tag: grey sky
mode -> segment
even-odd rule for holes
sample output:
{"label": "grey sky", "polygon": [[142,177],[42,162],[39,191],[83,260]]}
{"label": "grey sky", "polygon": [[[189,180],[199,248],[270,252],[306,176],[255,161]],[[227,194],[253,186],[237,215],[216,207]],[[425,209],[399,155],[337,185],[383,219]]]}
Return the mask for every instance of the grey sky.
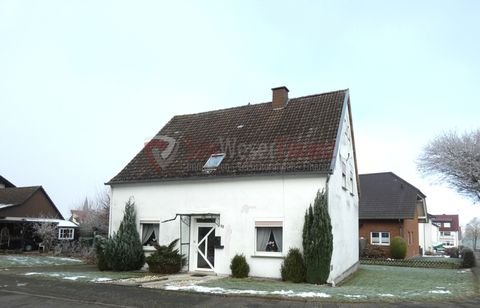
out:
{"label": "grey sky", "polygon": [[270,88],[286,84],[292,97],[346,88],[350,87],[360,172],[392,171],[418,187],[426,194],[430,212],[440,214],[461,211],[463,224],[472,215],[480,216],[480,207],[442,187],[430,184],[418,176],[414,162],[423,145],[437,134],[449,129],[470,130],[479,126],[480,105],[476,93],[480,80],[480,18],[480,1],[404,1],[395,4],[385,1],[172,1],[1,1],[0,7],[0,173],[18,186],[42,184],[64,214],[87,195],[93,195],[138,152],[147,138],[151,138],[173,115],[217,109],[270,100]]}

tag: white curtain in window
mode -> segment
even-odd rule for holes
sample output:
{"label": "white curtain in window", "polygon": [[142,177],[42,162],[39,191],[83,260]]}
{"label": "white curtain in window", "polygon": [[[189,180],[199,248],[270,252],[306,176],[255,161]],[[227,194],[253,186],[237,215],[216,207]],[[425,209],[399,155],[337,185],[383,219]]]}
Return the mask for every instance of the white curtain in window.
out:
{"label": "white curtain in window", "polygon": [[273,232],[274,238],[275,241],[278,248],[278,252],[281,252],[282,250],[282,228],[272,228],[271,231]]}
{"label": "white curtain in window", "polygon": [[143,224],[142,227],[142,244],[145,245],[147,244],[152,235],[153,234],[156,240],[158,240],[159,232],[159,225],[157,224]]}
{"label": "white curtain in window", "polygon": [[271,231],[271,229],[269,228],[261,228],[257,227],[257,251],[265,251],[266,249]]}
{"label": "white curtain in window", "polygon": [[282,250],[282,228],[276,227],[269,228],[267,227],[257,227],[257,251],[266,251],[266,248],[270,238],[270,235],[273,234],[273,237],[279,252],[283,251]]}

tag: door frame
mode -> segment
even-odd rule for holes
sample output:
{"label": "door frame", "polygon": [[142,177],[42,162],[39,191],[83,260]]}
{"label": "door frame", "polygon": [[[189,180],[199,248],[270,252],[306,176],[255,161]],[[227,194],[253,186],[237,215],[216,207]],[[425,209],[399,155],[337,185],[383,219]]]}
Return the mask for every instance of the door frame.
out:
{"label": "door frame", "polygon": [[[199,254],[198,245],[198,229],[201,227],[209,227],[214,229],[210,230],[207,236],[201,239],[206,241],[205,246],[207,249],[208,239],[208,235],[212,232],[216,231],[217,223],[197,223],[194,218],[195,223],[193,224],[192,233],[192,239],[191,243],[192,243],[190,259],[192,265],[191,270],[198,271],[210,271],[215,272],[215,266],[208,268],[199,268],[197,262],[198,264],[198,252]],[[208,265],[212,265],[206,259]],[[214,259],[215,257],[215,248],[214,250]]]}

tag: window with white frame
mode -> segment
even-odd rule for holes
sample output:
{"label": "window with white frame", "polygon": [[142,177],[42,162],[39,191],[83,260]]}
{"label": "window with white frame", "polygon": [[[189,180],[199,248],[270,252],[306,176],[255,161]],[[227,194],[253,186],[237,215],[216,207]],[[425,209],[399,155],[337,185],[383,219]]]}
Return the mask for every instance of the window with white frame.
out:
{"label": "window with white frame", "polygon": [[281,253],[283,250],[283,221],[259,221],[261,220],[255,222],[255,233],[256,245],[255,249],[256,253],[270,253],[268,254]]}
{"label": "window with white frame", "polygon": [[72,228],[59,228],[58,231],[58,239],[63,240],[69,240],[74,239],[74,229]]}
{"label": "window with white frame", "polygon": [[388,232],[371,232],[371,244],[374,245],[389,245],[390,243],[390,233]]}
{"label": "window with white frame", "polygon": [[451,228],[451,223],[449,222],[445,222],[444,224],[443,222],[443,227],[447,228]]}
{"label": "window with white frame", "polygon": [[440,234],[441,232],[441,236],[451,236],[451,232],[449,231],[441,231]]}
{"label": "window with white frame", "polygon": [[143,246],[152,246],[155,244],[153,243],[158,243],[159,235],[159,223],[157,222],[141,222],[141,239]]}

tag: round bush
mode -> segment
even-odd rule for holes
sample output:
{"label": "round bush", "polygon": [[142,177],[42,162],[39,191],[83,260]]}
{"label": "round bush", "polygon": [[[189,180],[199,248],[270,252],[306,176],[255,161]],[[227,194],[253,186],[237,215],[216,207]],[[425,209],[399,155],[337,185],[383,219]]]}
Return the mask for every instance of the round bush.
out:
{"label": "round bush", "polygon": [[390,244],[390,254],[392,258],[397,259],[404,259],[406,255],[407,251],[407,243],[402,237],[398,236],[393,238]]}
{"label": "round bush", "polygon": [[248,277],[249,271],[250,269],[244,255],[239,255],[237,254],[232,258],[230,268],[232,272],[232,277],[237,278],[243,278]]}
{"label": "round bush", "polygon": [[463,257],[462,266],[464,268],[471,268],[475,266],[476,264],[476,258],[474,253],[473,250],[472,250],[468,248],[464,248],[462,252]]}
{"label": "round bush", "polygon": [[299,249],[295,248],[289,249],[289,251],[284,261],[281,266],[281,276],[283,281],[290,281],[296,283],[304,282],[305,280],[306,270],[302,254],[301,254]]}

